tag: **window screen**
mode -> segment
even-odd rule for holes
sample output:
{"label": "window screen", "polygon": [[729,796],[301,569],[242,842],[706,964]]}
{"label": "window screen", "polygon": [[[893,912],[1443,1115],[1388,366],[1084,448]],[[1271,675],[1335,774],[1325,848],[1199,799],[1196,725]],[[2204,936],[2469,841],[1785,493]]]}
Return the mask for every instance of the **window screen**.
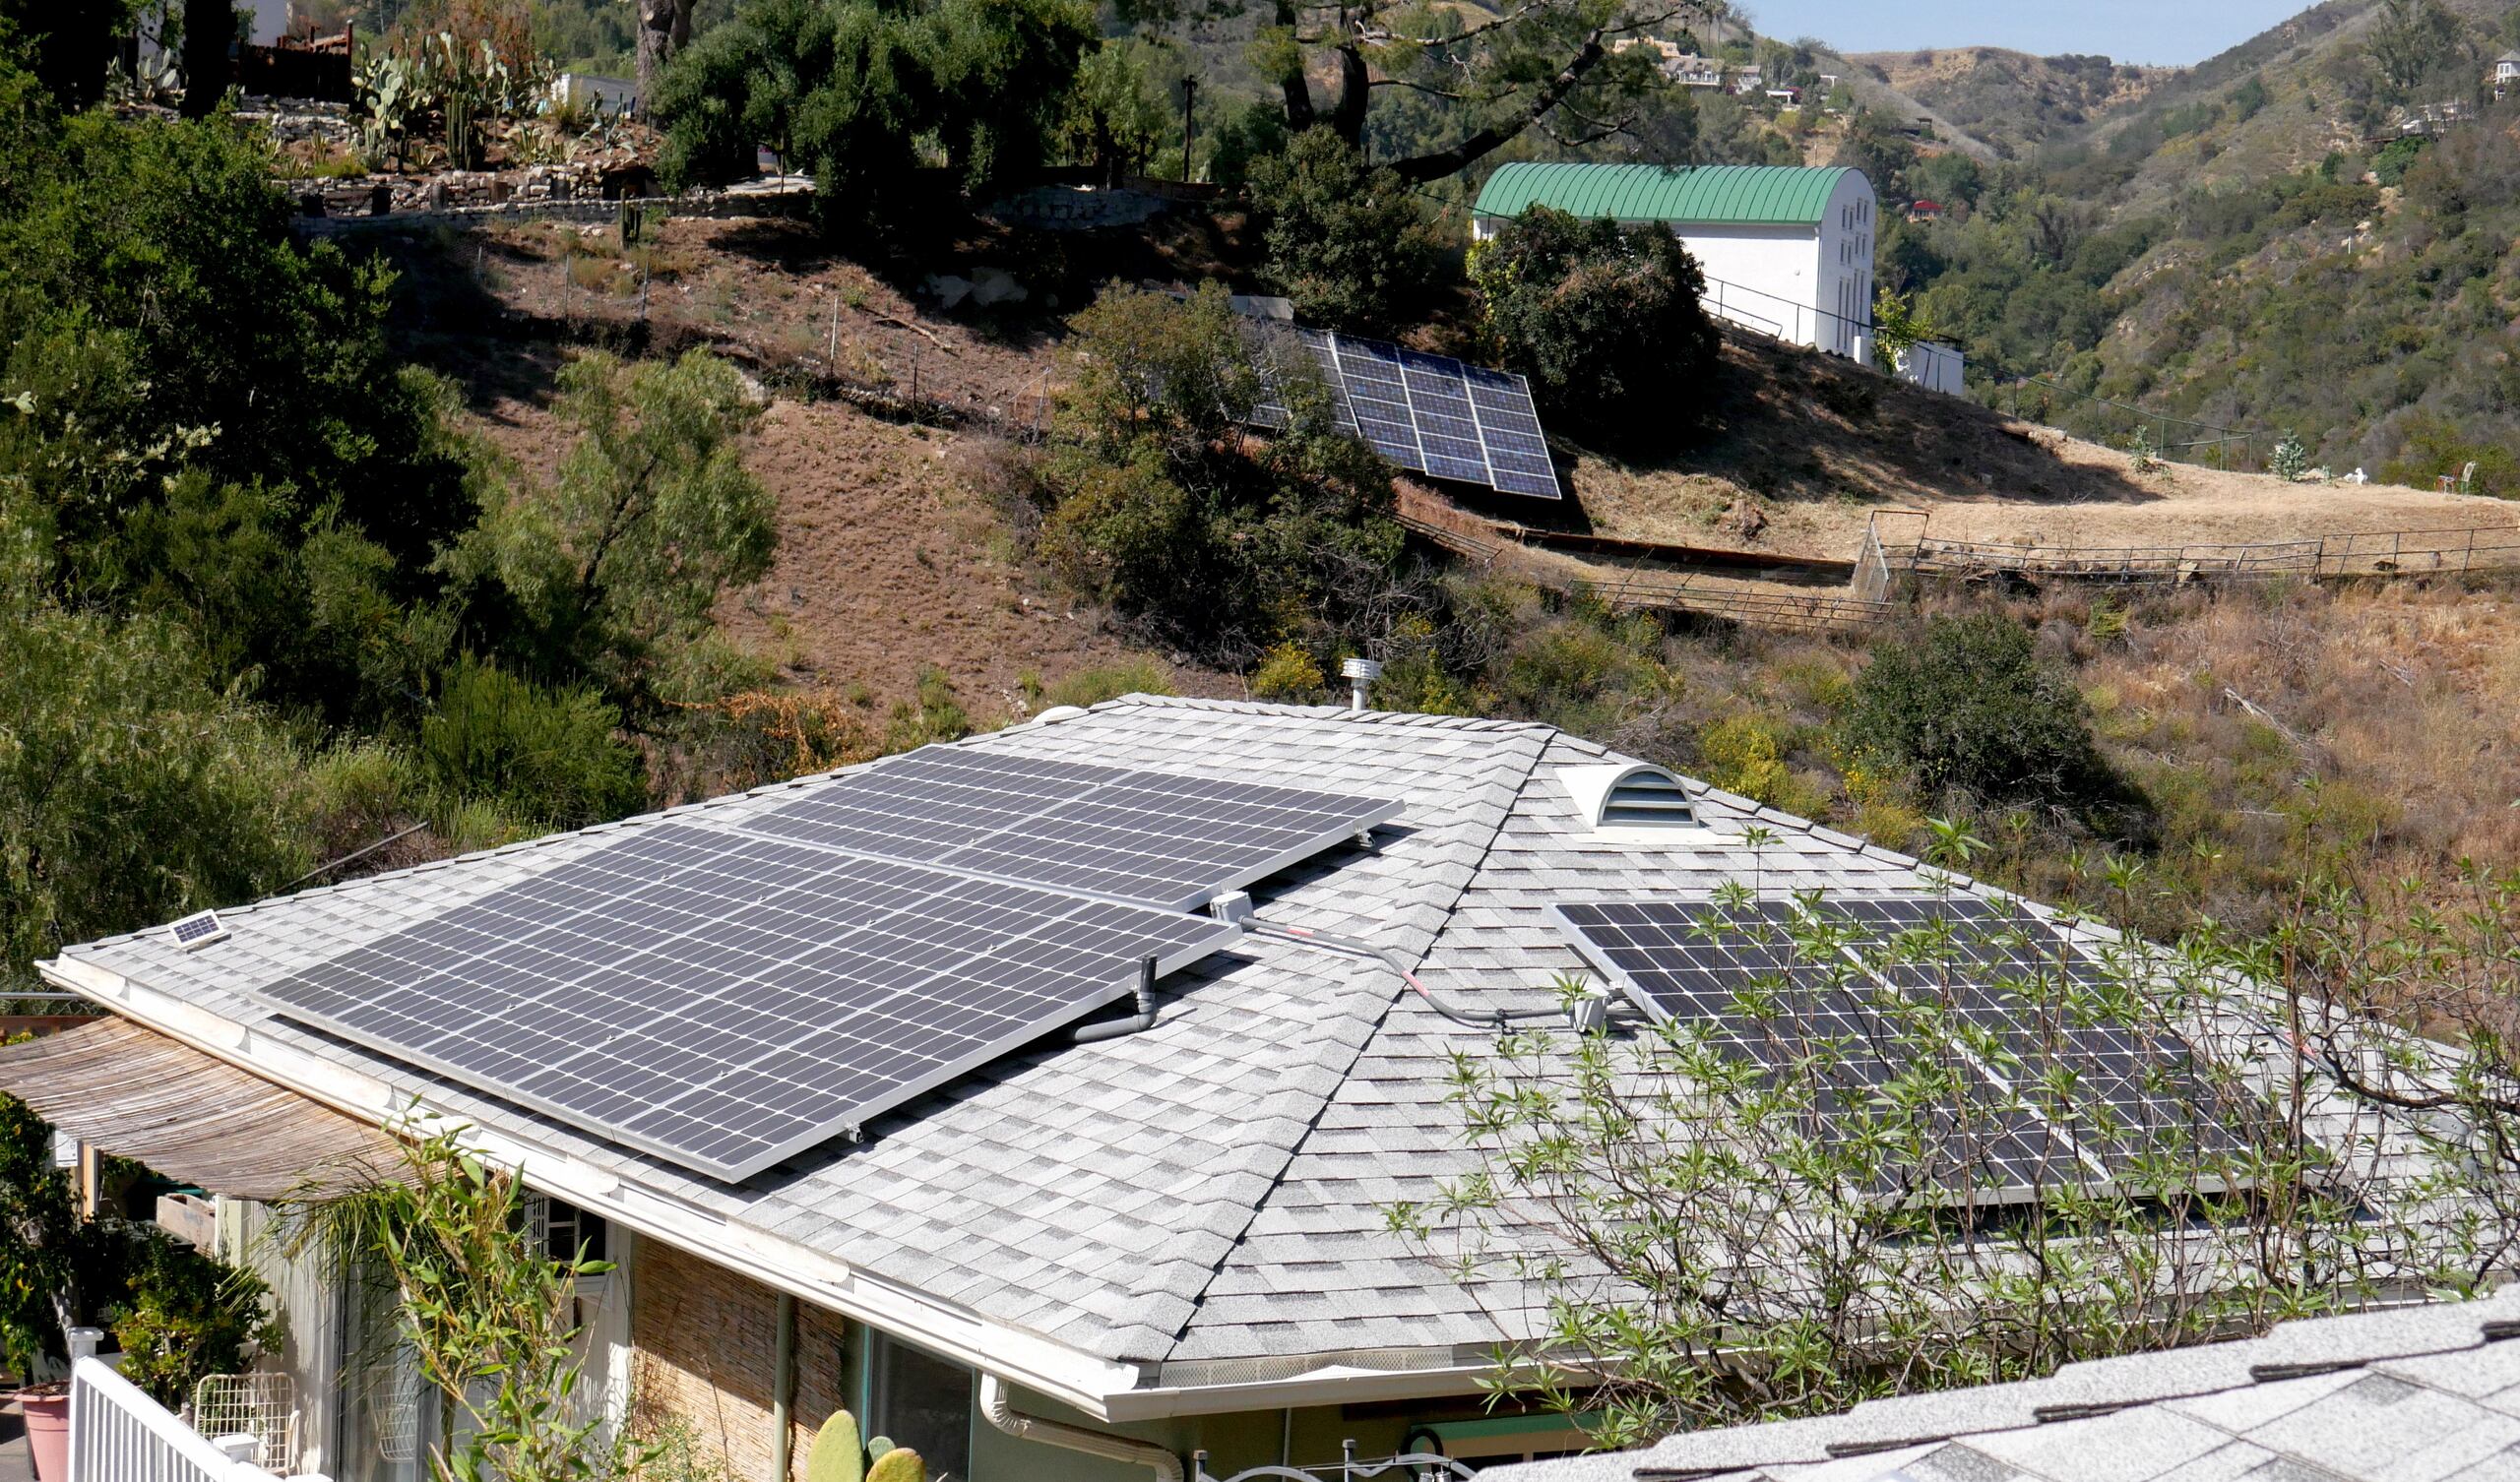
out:
{"label": "window screen", "polygon": [[976,1405],[975,1375],[970,1370],[875,1332],[872,1355],[871,1432],[919,1452],[930,1482],[969,1482],[972,1428]]}

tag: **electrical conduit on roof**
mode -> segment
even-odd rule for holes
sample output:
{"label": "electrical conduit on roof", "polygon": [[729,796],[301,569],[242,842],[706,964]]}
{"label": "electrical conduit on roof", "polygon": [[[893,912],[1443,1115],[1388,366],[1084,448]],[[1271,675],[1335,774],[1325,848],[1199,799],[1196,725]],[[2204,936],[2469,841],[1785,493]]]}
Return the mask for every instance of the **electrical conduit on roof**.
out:
{"label": "electrical conduit on roof", "polygon": [[1502,1029],[1512,1022],[1563,1018],[1566,1011],[1558,1008],[1536,1010],[1470,1010],[1448,1002],[1418,979],[1410,963],[1396,952],[1362,940],[1303,927],[1287,926],[1255,919],[1245,923],[1249,932],[1377,960],[1396,974],[1430,1007],[1449,1019],[1472,1026]]}
{"label": "electrical conduit on roof", "polygon": [[1030,1415],[1013,1409],[1005,1383],[992,1373],[979,1372],[979,1406],[991,1425],[1007,1435],[1153,1470],[1159,1482],[1183,1482],[1185,1472],[1177,1456],[1160,1446]]}

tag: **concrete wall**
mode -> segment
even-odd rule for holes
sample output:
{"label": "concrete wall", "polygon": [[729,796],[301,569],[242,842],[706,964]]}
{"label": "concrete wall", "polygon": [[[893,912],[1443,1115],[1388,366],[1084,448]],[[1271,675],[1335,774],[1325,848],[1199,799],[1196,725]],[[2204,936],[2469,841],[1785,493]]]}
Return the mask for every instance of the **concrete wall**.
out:
{"label": "concrete wall", "polygon": [[1902,378],[1927,389],[1955,396],[1966,396],[1964,354],[1958,348],[1940,343],[1922,342],[1898,353],[1897,368]]}

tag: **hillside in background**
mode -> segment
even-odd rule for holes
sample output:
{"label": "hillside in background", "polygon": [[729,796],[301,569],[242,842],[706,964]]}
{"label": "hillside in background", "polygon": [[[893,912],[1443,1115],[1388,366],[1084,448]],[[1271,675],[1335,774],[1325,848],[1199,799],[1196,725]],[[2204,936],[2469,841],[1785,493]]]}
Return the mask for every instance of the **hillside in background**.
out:
{"label": "hillside in background", "polygon": [[2042,146],[2071,138],[2136,106],[2179,73],[2174,69],[2121,64],[2099,55],[2035,56],[1994,46],[1854,54],[1845,59],[1865,74],[1923,105],[1939,118],[2007,157],[2019,157]]}
{"label": "hillside in background", "polygon": [[2520,98],[2495,101],[2487,81],[2493,56],[2520,38],[2520,11],[2497,0],[2330,0],[2191,70],[2158,75],[2082,129],[2057,131],[2058,110],[2033,89],[2002,98],[1992,63],[1972,65],[1941,84],[1914,57],[1894,79],[1959,112],[1944,87],[1979,87],[1996,112],[1972,124],[1991,138],[2049,136],[2021,160],[1983,170],[1876,130],[1867,168],[1894,202],[1924,196],[1958,208],[1940,222],[1895,224],[1880,240],[1882,282],[1916,296],[1931,323],[1968,351],[1981,396],[2021,414],[2123,447],[2140,436],[2180,459],[2265,468],[2288,436],[2300,439],[2306,463],[2423,485],[2474,465],[2479,492],[2520,495],[2520,378],[2509,329],[2520,292],[2506,254],[2520,226]]}

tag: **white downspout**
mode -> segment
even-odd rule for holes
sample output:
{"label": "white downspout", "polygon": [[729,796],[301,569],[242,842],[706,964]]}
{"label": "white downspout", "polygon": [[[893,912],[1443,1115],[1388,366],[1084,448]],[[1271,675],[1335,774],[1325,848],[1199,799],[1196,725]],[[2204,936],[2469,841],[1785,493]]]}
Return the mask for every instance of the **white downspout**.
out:
{"label": "white downspout", "polygon": [[985,1371],[979,1373],[979,1404],[990,1425],[1012,1437],[1037,1442],[1153,1470],[1158,1482],[1183,1482],[1184,1473],[1178,1457],[1160,1446],[1026,1414],[1012,1408],[1006,1385],[996,1376]]}

